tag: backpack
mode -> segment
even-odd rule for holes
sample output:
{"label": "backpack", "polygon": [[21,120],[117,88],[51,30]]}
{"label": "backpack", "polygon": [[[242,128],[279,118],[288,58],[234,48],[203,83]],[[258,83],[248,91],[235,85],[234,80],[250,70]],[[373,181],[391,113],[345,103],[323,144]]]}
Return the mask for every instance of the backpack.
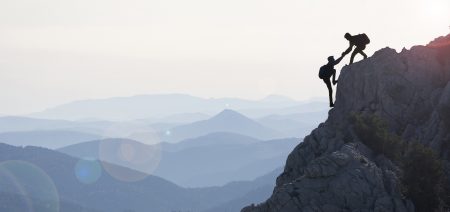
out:
{"label": "backpack", "polygon": [[357,44],[362,46],[366,45],[370,43],[370,40],[368,36],[364,33],[362,34],[360,34],[355,36],[357,41]]}
{"label": "backpack", "polygon": [[318,75],[320,79],[325,79],[331,77],[329,76],[330,74],[330,69],[328,65],[325,65],[321,67],[319,71],[319,74]]}

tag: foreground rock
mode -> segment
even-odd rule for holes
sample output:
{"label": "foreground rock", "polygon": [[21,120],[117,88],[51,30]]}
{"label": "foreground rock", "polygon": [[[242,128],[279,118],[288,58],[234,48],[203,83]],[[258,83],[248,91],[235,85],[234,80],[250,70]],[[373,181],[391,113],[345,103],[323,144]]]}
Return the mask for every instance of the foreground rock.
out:
{"label": "foreground rock", "polygon": [[[417,46],[399,53],[392,49],[386,48],[375,53],[371,58],[344,68],[341,73],[337,90],[335,108],[330,111],[328,119],[316,129],[299,144],[288,157],[283,175],[278,176],[276,187],[270,199],[260,205],[251,205],[241,210],[245,212],[265,212],[322,211],[326,212],[339,211],[414,211],[414,204],[402,194],[399,177],[401,170],[385,157],[376,155],[360,141],[351,128],[348,117],[353,113],[374,114],[386,120],[390,130],[407,141],[414,140],[434,149],[444,161],[444,165],[448,167],[450,134],[450,36],[437,39],[426,46]],[[446,170],[447,177],[450,171]]]}

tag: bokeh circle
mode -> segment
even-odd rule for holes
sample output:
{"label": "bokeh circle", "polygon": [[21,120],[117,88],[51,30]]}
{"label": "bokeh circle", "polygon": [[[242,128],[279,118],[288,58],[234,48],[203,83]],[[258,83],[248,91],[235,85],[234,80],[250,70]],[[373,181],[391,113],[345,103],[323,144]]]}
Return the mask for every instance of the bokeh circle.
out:
{"label": "bokeh circle", "polygon": [[154,172],[158,166],[161,159],[161,149],[159,132],[154,129],[147,124],[142,122],[124,122],[112,125],[104,132],[104,139],[100,141],[98,156],[102,166],[107,173],[116,179],[121,181],[132,182],[143,180]]}
{"label": "bokeh circle", "polygon": [[[4,161],[0,163],[0,189],[2,197],[1,198],[0,211],[27,211],[32,212],[36,211],[57,212],[60,210],[58,191],[53,181],[42,169],[31,163],[23,161],[10,160],[8,161]],[[9,202],[2,202],[6,199]]]}
{"label": "bokeh circle", "polygon": [[98,160],[93,159],[89,158],[85,158],[78,161],[75,166],[75,174],[78,180],[83,183],[86,184],[91,184],[96,182],[100,178],[102,173],[102,169],[101,165]]}

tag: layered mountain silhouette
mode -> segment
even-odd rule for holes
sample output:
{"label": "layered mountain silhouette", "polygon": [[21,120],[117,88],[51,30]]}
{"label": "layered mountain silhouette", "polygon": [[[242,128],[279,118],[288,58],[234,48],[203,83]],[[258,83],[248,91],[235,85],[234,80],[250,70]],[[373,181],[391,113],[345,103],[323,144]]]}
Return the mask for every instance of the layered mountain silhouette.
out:
{"label": "layered mountain silhouette", "polygon": [[200,137],[187,139],[177,143],[170,143],[164,142],[161,144],[164,150],[168,152],[175,152],[180,151],[191,148],[204,147],[209,147],[217,145],[250,145],[262,142],[261,140],[248,136],[243,135],[235,133],[225,132],[215,132]]}
{"label": "layered mountain silhouette", "polygon": [[[0,192],[0,211],[49,211],[49,202],[40,200],[39,197],[33,197],[29,195],[18,194],[13,192]],[[101,211],[89,208],[75,204],[75,203],[62,200],[58,201],[58,208],[62,211],[73,212],[77,212],[81,211],[86,212],[101,212]]]}
{"label": "layered mountain silhouette", "polygon": [[337,90],[335,107],[330,110],[328,119],[314,130],[289,155],[283,172],[277,179],[277,184],[271,197],[263,203],[246,207],[242,212],[339,211],[448,211],[449,154],[450,118],[450,35],[437,39],[426,46],[416,46],[398,53],[394,49],[386,48],[378,51],[370,58],[343,68],[340,75]]}
{"label": "layered mountain silhouette", "polygon": [[275,114],[267,116],[262,117],[256,120],[256,121],[264,126],[275,130],[281,133],[287,137],[303,137],[307,134],[326,118],[329,110],[323,110],[323,111],[289,114],[285,115]]}
{"label": "layered mountain silhouette", "polygon": [[[282,168],[280,167],[269,173],[255,179],[252,182],[253,185],[260,185],[258,186],[254,186],[254,189],[248,189],[249,191],[226,202],[217,206],[210,208],[203,212],[224,212],[239,211],[243,206],[248,205],[245,203],[259,203],[266,199],[272,193],[275,182],[270,180],[276,179],[277,176],[282,172]],[[235,186],[240,184],[245,185],[242,183],[231,183],[226,186],[236,185]],[[268,182],[274,182],[272,184]]]}
{"label": "layered mountain silhouette", "polygon": [[206,114],[202,113],[182,113],[178,114],[175,114],[167,116],[155,118],[145,119],[138,120],[140,121],[144,121],[152,124],[157,123],[166,123],[179,124],[183,124],[204,120],[205,120],[211,117],[210,116]]}
{"label": "layered mountain silhouette", "polygon": [[169,130],[167,134],[165,131],[161,137],[163,141],[171,142],[175,142],[190,138],[194,138],[216,132],[230,132],[265,140],[277,138],[284,137],[282,133],[276,131],[266,127],[254,121],[235,111],[231,110],[224,110],[213,117],[209,119],[188,124],[184,125],[178,126]]}
{"label": "layered mountain silhouette", "polygon": [[[298,139],[293,138],[267,141],[263,141],[250,137],[232,133],[218,132],[192,139],[188,139],[178,143],[164,143],[157,145],[147,145],[128,139],[110,139],[85,142],[69,146],[59,149],[59,151],[80,158],[99,158],[115,164],[124,166],[144,172],[153,171],[150,173],[184,186],[191,187],[219,186],[234,181],[251,180],[283,165],[284,159],[290,150],[298,143]],[[110,153],[119,152],[124,145],[134,149],[136,155],[142,154],[151,153],[153,149],[157,149],[160,156],[156,169],[149,170],[147,166],[135,165],[129,163],[118,156],[111,157],[107,156],[102,158],[101,152],[109,151]]]}
{"label": "layered mountain silhouette", "polygon": [[6,132],[0,133],[0,143],[4,143],[17,146],[40,146],[49,148],[54,149],[59,148],[70,145],[87,141],[96,140],[101,138],[101,136],[93,134],[73,131],[63,130],[38,130],[34,131],[26,131],[10,132]]}
{"label": "layered mountain silhouette", "polygon": [[[191,187],[200,187],[218,185],[222,185],[228,182],[233,181],[250,180],[262,175],[280,166],[282,166],[289,150],[298,143],[298,139],[282,139],[278,140],[262,141],[255,143],[240,144],[235,142],[233,143],[227,143],[206,145],[188,148],[175,152],[163,152],[161,162],[155,171],[155,175],[159,176],[181,185]],[[198,142],[215,142],[214,138],[202,137],[195,140]]]}
{"label": "layered mountain silhouette", "polygon": [[115,123],[107,121],[92,120],[88,121],[87,120],[81,121],[73,121],[50,119],[43,119],[26,117],[14,116],[5,116],[0,118],[0,132],[11,132],[34,131],[53,131],[55,130],[72,131],[95,134],[102,134],[103,131]]}
{"label": "layered mountain silhouette", "polygon": [[276,114],[279,115],[301,114],[308,113],[312,113],[324,111],[329,109],[326,104],[324,104],[328,100],[323,100],[319,98],[315,99],[305,102],[301,102],[296,105],[284,107],[274,108],[261,107],[259,108],[245,108],[237,110],[241,113],[249,117],[255,118],[259,118]]}
{"label": "layered mountain silhouette", "polygon": [[265,100],[255,101],[245,100],[234,98],[207,99],[180,94],[167,94],[165,95],[144,95],[128,97],[119,97],[107,99],[102,99],[86,100],[74,102],[48,109],[42,112],[32,114],[33,117],[44,118],[58,119],[77,120],[89,118],[95,118],[107,120],[128,120],[169,116],[174,114],[193,113],[197,113],[214,114],[219,112],[228,107],[236,110],[243,109],[280,108],[294,106],[301,103],[285,97],[270,98]]}
{"label": "layered mountain silhouette", "polygon": [[[57,189],[59,200],[66,201],[78,205],[94,209],[102,209],[102,211],[123,211],[132,209],[141,210],[152,208],[162,211],[171,211],[176,209],[191,208],[196,208],[195,203],[184,189],[160,178],[152,176],[138,183],[127,183],[119,181],[110,176],[106,173],[102,173],[95,185],[84,184],[78,180],[75,174],[75,167],[79,159],[74,158],[60,153],[41,148],[31,147],[21,148],[0,144],[0,160],[2,164],[8,161],[17,161],[26,162],[38,167],[49,177]],[[6,172],[2,169],[1,191],[7,193],[13,193],[21,195],[31,196],[31,198],[37,198],[44,193],[48,192],[52,188],[43,187],[41,182],[37,182],[36,176],[28,178],[19,176],[14,176],[7,178]],[[181,207],[174,207],[175,204],[168,203],[163,199],[171,199]],[[125,172],[136,172],[125,168],[116,167]],[[21,173],[29,170],[25,169],[15,175],[21,175]],[[25,192],[20,188],[26,188]],[[126,201],[129,204],[121,204]],[[66,211],[62,207],[60,211]],[[151,189],[141,189],[143,188],[153,188]],[[16,189],[15,185],[20,186]]]}
{"label": "layered mountain silhouette", "polygon": [[[233,207],[237,208],[253,202],[259,202],[268,197],[269,192],[263,188],[273,187],[275,176],[281,173],[280,168],[264,176],[251,181],[234,182],[220,187],[214,187],[190,189],[183,188],[161,178],[150,175],[138,182],[124,182],[113,177],[101,166],[97,167],[101,169],[97,180],[87,183],[81,179],[96,173],[94,169],[79,169],[80,161],[85,161],[54,151],[37,147],[16,147],[0,143],[0,204],[0,210],[5,211],[54,211],[77,212],[81,211],[92,212],[154,211],[166,212],[179,211],[208,211],[212,208],[222,208],[228,202],[233,202]],[[124,173],[133,174],[139,173],[127,168],[109,164]],[[266,192],[249,199],[244,197],[249,193],[262,190]]]}
{"label": "layered mountain silhouette", "polygon": [[47,130],[62,129],[73,127],[77,125],[71,121],[59,120],[54,120],[40,119],[24,117],[12,116],[5,116],[0,118],[0,132],[19,131]]}

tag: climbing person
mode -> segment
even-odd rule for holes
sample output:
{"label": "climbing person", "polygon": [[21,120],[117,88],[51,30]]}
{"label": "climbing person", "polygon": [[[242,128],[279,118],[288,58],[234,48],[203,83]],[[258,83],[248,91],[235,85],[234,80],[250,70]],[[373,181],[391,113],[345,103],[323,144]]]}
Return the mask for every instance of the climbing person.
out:
{"label": "climbing person", "polygon": [[363,51],[370,42],[370,40],[366,34],[360,34],[352,36],[350,33],[346,33],[344,37],[349,41],[349,45],[350,45],[346,51],[345,52],[344,51],[345,55],[351,52],[353,48],[353,46],[357,46],[356,47],[352,54],[351,53],[350,64],[352,64],[354,60],[354,58],[358,53],[362,55],[366,60],[367,56]]}
{"label": "climbing person", "polygon": [[336,85],[338,81],[336,79],[336,71],[334,68],[335,65],[339,64],[346,54],[343,52],[341,56],[341,57],[336,60],[333,56],[328,57],[328,63],[320,68],[319,74],[319,78],[323,80],[327,87],[329,92],[329,103],[330,107],[334,107],[333,99],[332,94],[333,96],[333,91],[331,83],[331,76],[333,85]]}

